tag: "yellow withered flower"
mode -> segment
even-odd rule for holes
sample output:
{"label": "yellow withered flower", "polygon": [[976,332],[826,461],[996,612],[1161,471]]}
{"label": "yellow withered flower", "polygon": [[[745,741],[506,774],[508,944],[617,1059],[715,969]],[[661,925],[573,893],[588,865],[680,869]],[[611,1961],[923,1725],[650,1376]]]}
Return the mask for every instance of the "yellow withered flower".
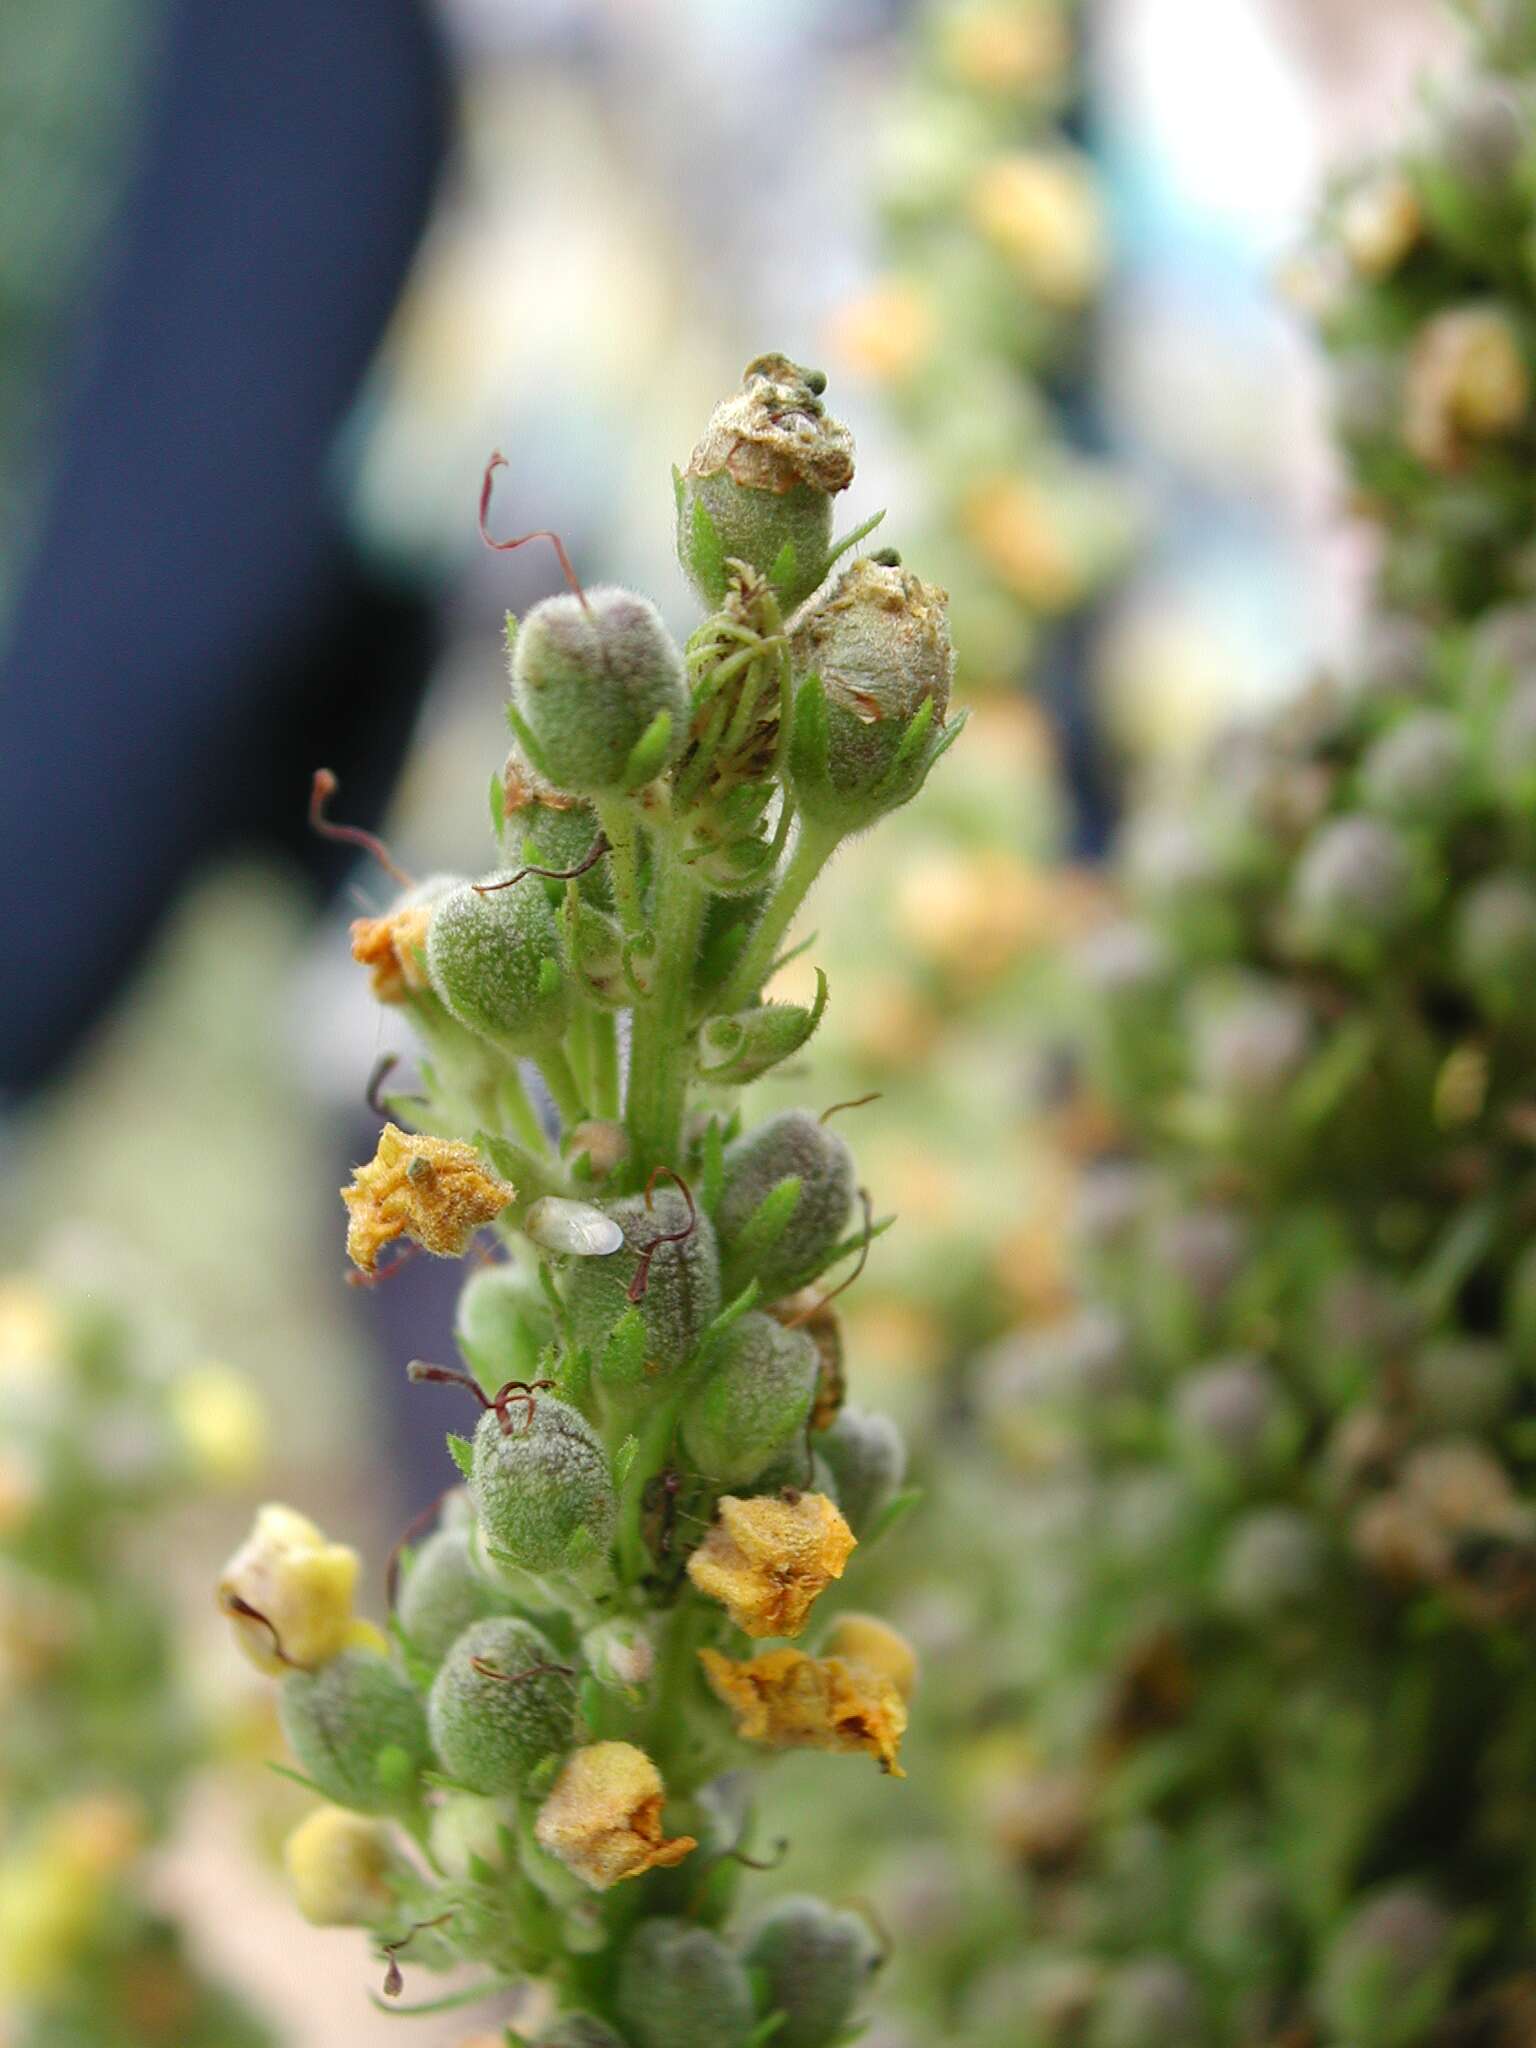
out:
{"label": "yellow withered flower", "polygon": [[719,1501],[716,1521],[688,1563],[688,1574],[699,1591],[722,1602],[734,1623],[751,1637],[798,1636],[817,1597],[832,1580],[840,1577],[857,1539],[830,1498],[816,1492],[745,1498],[726,1496]]}
{"label": "yellow withered flower", "polygon": [[353,1184],[340,1192],[349,1212],[347,1247],[349,1257],[365,1274],[376,1272],[379,1252],[394,1240],[407,1235],[436,1256],[462,1257],[475,1233],[493,1220],[515,1198],[515,1189],[488,1171],[472,1145],[427,1135],[407,1134],[391,1123],[381,1132],[374,1160],[355,1170]]}
{"label": "yellow withered flower", "polygon": [[314,1523],[288,1507],[269,1503],[258,1510],[250,1537],[228,1563],[218,1588],[219,1603],[232,1622],[238,1645],[257,1668],[275,1677],[290,1668],[314,1669],[350,1647],[382,1642],[376,1629],[354,1617],[353,1600],[361,1559],[350,1547],[328,1541]]}
{"label": "yellow withered flower", "polygon": [[370,969],[370,987],[376,999],[384,1003],[400,1003],[431,988],[425,964],[425,952],[431,913],[431,904],[415,904],[396,909],[379,918],[356,918],[349,929],[353,959]]}
{"label": "yellow withered flower", "polygon": [[908,1717],[906,1704],[916,1680],[917,1657],[901,1634],[873,1616],[849,1615],[836,1625],[818,1657],[791,1648],[763,1652],[749,1660],[734,1660],[708,1648],[699,1652],[710,1686],[733,1713],[739,1736],[772,1748],[802,1747],[873,1755],[889,1775],[904,1776],[896,1757]]}
{"label": "yellow withered flower", "polygon": [[661,1824],[666,1792],[658,1768],[643,1751],[626,1742],[604,1741],[578,1749],[569,1759],[536,1817],[535,1833],[538,1844],[596,1891],[651,1870],[676,1865],[697,1846],[694,1837],[665,1838]]}

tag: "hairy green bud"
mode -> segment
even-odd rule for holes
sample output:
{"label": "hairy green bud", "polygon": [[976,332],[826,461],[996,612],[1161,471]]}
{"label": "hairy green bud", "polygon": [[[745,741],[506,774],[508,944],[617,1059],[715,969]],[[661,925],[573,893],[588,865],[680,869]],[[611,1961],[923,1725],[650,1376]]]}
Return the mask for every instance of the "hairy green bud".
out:
{"label": "hairy green bud", "polygon": [[[560,889],[559,875],[584,866],[598,841],[600,826],[591,805],[561,791],[535,768],[520,745],[511,748],[499,781],[500,842],[505,865],[512,870],[528,866],[554,871],[545,884],[552,892]],[[607,908],[612,898],[606,863],[600,858],[576,878],[582,899]]]}
{"label": "hairy green bud", "polygon": [[563,2015],[538,2035],[534,2048],[627,2048],[627,2044],[606,2022],[587,2014],[574,2013]]}
{"label": "hairy green bud", "polygon": [[1379,738],[1367,754],[1361,769],[1362,794],[1370,808],[1404,824],[1431,824],[1453,818],[1464,808],[1469,792],[1470,751],[1461,722],[1450,713],[1426,710],[1408,715]]}
{"label": "hairy green bud", "polygon": [[450,1012],[471,1030],[515,1053],[530,1054],[562,1035],[570,1016],[570,989],[562,957],[555,914],[542,887],[533,877],[501,888],[515,870],[490,877],[488,889],[466,883],[435,906],[428,932],[427,957],[433,988]]}
{"label": "hairy green bud", "polygon": [[820,976],[816,1001],[811,1008],[771,1001],[732,1015],[715,1016],[706,1023],[699,1035],[699,1072],[702,1079],[715,1085],[746,1085],[804,1048],[817,1029],[826,1005],[826,979]]}
{"label": "hairy green bud", "polygon": [[1459,976],[1484,1011],[1495,1020],[1509,1019],[1526,1006],[1536,973],[1536,887],[1523,875],[1513,871],[1491,875],[1472,885],[1455,908],[1452,932],[1452,956]]}
{"label": "hairy green bud", "polygon": [[[721,1306],[720,1263],[713,1226],[677,1189],[661,1184],[648,1197],[638,1194],[599,1205],[623,1232],[624,1247],[605,1257],[574,1260],[565,1277],[564,1294],[577,1341],[590,1350],[599,1381],[615,1392],[654,1384],[658,1372],[670,1372],[684,1362]],[[641,1339],[637,1347],[611,1342],[621,1322],[638,1316]],[[630,1301],[631,1290],[644,1285],[639,1301]],[[643,1282],[638,1277],[642,1260],[647,1261]]]}
{"label": "hairy green bud", "polygon": [[1371,959],[1383,944],[1399,932],[1415,908],[1415,876],[1407,846],[1392,826],[1372,817],[1353,815],[1334,820],[1319,831],[1302,855],[1294,877],[1291,902],[1297,936],[1306,950],[1349,963]]}
{"label": "hairy green bud", "polygon": [[689,1456],[709,1479],[729,1487],[753,1480],[806,1426],[819,1380],[820,1362],[815,1342],[801,1330],[790,1329],[766,1314],[754,1311],[742,1316],[725,1335],[706,1386],[689,1404],[682,1425],[682,1442]]}
{"label": "hairy green bud", "polygon": [[[815,1279],[847,1228],[857,1183],[852,1153],[837,1133],[802,1109],[778,1113],[733,1142],[725,1152],[723,1191],[716,1213],[727,1298],[732,1298],[755,1277],[764,1303],[776,1300]],[[774,1217],[778,1226],[768,1236],[753,1222],[762,1206],[786,1180],[798,1181],[798,1194]]]}
{"label": "hairy green bud", "polygon": [[564,594],[543,600],[525,617],[516,636],[511,667],[512,711],[523,743],[537,768],[563,792],[589,796],[620,794],[660,773],[681,749],[686,737],[690,708],[682,657],[654,605],[644,596],[604,585],[581,595]]}
{"label": "hairy green bud", "polygon": [[831,2048],[851,2019],[860,1995],[880,1962],[880,1950],[864,1920],[855,1913],[835,1910],[812,1896],[796,1895],[777,1900],[746,1933],[743,1955],[748,1968],[760,1977],[762,2011],[783,2016],[771,2039],[782,2048]]}
{"label": "hairy green bud", "polygon": [[472,1274],[459,1298],[455,1318],[455,1341],[466,1360],[471,1364],[490,1393],[510,1379],[535,1378],[538,1361],[554,1338],[553,1314],[535,1275],[524,1267],[503,1262],[481,1268]]}
{"label": "hairy green bud", "polygon": [[537,1764],[569,1746],[575,1710],[575,1685],[569,1672],[559,1667],[553,1645],[535,1626],[521,1619],[504,1617],[473,1622],[455,1641],[433,1683],[428,1704],[428,1721],[433,1747],[446,1772],[470,1790],[491,1797],[517,1793]]}
{"label": "hairy green bud", "polygon": [[497,1560],[538,1574],[579,1563],[608,1549],[616,1514],[612,1475],[604,1448],[583,1416],[563,1401],[540,1392],[531,1398],[531,1412],[515,1404],[507,1408],[508,1429],[494,1409],[485,1412],[475,1433],[469,1487],[487,1541]]}
{"label": "hairy green bud", "polygon": [[886,560],[862,557],[800,610],[790,624],[791,658],[798,695],[790,768],[801,810],[811,823],[843,833],[859,831],[915,795],[930,769],[961,728],[945,728],[954,668],[945,592]]}
{"label": "hairy green bud", "polygon": [[857,1537],[864,1538],[897,1493],[906,1474],[906,1449],[897,1424],[886,1414],[845,1406],[829,1427],[815,1438],[815,1448],[832,1468],[840,1510]]}
{"label": "hairy green bud", "polygon": [[348,1650],[313,1671],[291,1671],[283,1681],[279,1698],[280,1725],[299,1767],[330,1800],[353,1811],[371,1814],[398,1811],[412,1803],[419,1774],[430,1756],[424,1712],[417,1693],[386,1659],[372,1651]]}
{"label": "hairy green bud", "polygon": [[679,1919],[654,1918],[640,1922],[629,1942],[620,1965],[616,2006],[618,2015],[636,2048],[743,2048],[754,2026],[753,2000],[746,1972],[734,1953],[710,1930]]}
{"label": "hairy green bud", "polygon": [[730,560],[740,561],[771,580],[781,605],[791,609],[820,585],[832,558],[832,499],[853,481],[854,451],[850,432],[827,413],[822,398],[824,378],[772,353],[748,364],[740,390],[717,406],[677,485],[678,551],[682,565],[707,608],[718,609],[728,596]]}
{"label": "hairy green bud", "polygon": [[466,1528],[440,1528],[427,1538],[414,1557],[401,1590],[397,1611],[398,1623],[413,1650],[431,1663],[439,1663],[458,1636],[474,1621],[505,1612],[506,1597],[483,1577],[473,1561],[470,1531]]}

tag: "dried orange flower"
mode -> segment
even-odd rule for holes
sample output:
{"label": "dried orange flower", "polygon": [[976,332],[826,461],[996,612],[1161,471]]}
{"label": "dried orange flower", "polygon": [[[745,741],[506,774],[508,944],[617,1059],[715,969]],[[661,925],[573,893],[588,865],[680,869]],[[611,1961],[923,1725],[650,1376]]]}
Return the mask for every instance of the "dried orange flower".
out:
{"label": "dried orange flower", "polygon": [[476,1231],[492,1221],[515,1198],[515,1188],[488,1172],[472,1145],[427,1135],[408,1135],[393,1124],[385,1124],[373,1161],[355,1170],[353,1185],[340,1192],[349,1212],[347,1247],[349,1258],[366,1274],[375,1272],[379,1251],[401,1236],[411,1236],[428,1251],[444,1257],[462,1257]]}
{"label": "dried orange flower", "polygon": [[626,1742],[604,1741],[578,1749],[566,1764],[536,1818],[535,1833],[540,1845],[596,1891],[653,1869],[676,1865],[698,1845],[693,1837],[664,1838],[661,1819],[666,1792],[656,1766],[643,1751]]}
{"label": "dried orange flower", "polygon": [[700,1591],[722,1602],[736,1625],[753,1638],[799,1635],[815,1599],[833,1579],[839,1578],[856,1543],[851,1529],[831,1500],[818,1492],[788,1496],[724,1497],[719,1501],[717,1519],[687,1565],[690,1578]]}
{"label": "dried orange flower", "polygon": [[409,995],[426,992],[430,985],[425,966],[425,950],[431,913],[429,905],[420,904],[399,908],[379,918],[354,920],[349,930],[354,959],[371,969],[371,991],[381,1003],[399,1003]]}
{"label": "dried orange flower", "polygon": [[896,1757],[907,1722],[906,1698],[916,1677],[916,1658],[903,1638],[873,1617],[850,1616],[840,1623],[825,1647],[834,1654],[813,1657],[793,1648],[764,1652],[749,1660],[735,1660],[707,1648],[699,1653],[713,1691],[734,1713],[737,1731],[743,1738],[775,1748],[804,1747],[874,1755],[888,1774],[904,1776]]}

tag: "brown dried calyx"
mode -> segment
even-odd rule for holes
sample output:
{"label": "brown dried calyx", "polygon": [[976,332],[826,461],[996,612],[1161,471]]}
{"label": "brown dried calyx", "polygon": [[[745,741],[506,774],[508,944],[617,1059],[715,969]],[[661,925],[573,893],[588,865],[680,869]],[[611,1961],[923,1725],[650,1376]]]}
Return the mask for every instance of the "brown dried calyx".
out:
{"label": "brown dried calyx", "polygon": [[802,484],[830,496],[847,489],[854,475],[854,445],[850,430],[827,414],[822,398],[825,382],[820,372],[806,370],[780,354],[766,354],[746,366],[741,389],[716,407],[684,473],[699,479],[725,473],[743,487],[784,495]]}

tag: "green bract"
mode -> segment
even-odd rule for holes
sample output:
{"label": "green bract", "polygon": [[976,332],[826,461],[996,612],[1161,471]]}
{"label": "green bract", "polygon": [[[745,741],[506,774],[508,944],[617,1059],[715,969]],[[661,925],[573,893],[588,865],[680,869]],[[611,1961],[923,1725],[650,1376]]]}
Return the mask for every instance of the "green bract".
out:
{"label": "green bract", "polygon": [[345,1651],[313,1672],[294,1671],[284,1680],[279,1700],[283,1733],[301,1770],[335,1803],[361,1813],[383,1814],[408,1809],[418,1796],[418,1776],[429,1755],[425,1714],[418,1694],[390,1662],[371,1651]]}
{"label": "green bract", "polygon": [[562,1751],[569,1742],[575,1705],[573,1677],[559,1664],[552,1644],[531,1624],[511,1617],[476,1621],[456,1638],[434,1681],[427,1709],[432,1745],[446,1773],[471,1790],[489,1797],[518,1792],[535,1766]]}
{"label": "green bract", "polygon": [[593,796],[621,793],[661,772],[680,749],[686,736],[689,705],[681,656],[654,605],[635,593],[603,585],[582,595],[568,594],[546,599],[531,610],[517,631],[511,666],[512,706],[534,765],[562,792]]}
{"label": "green bract", "polygon": [[489,1549],[498,1559],[534,1573],[580,1565],[605,1551],[615,1522],[615,1497],[608,1459],[594,1431],[578,1410],[541,1392],[532,1403],[531,1413],[515,1407],[506,1411],[508,1420],[493,1410],[484,1414],[475,1433],[469,1487]]}

